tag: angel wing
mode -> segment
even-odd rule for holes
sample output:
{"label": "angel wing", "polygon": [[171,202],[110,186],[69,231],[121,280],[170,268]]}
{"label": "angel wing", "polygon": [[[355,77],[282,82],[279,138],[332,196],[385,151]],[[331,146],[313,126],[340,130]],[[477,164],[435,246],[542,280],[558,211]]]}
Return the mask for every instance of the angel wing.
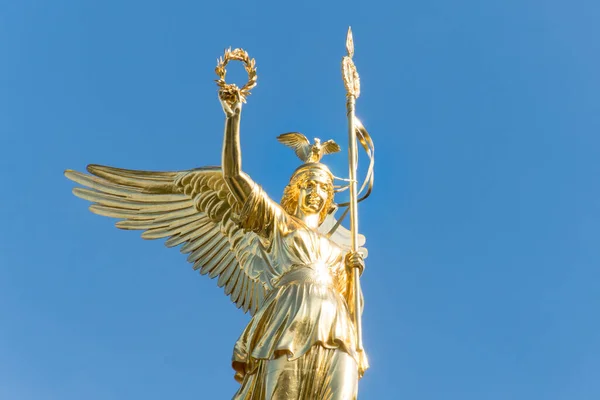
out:
{"label": "angel wing", "polygon": [[128,170],[90,164],[87,169],[92,175],[70,170],[65,171],[66,177],[87,188],[73,188],[74,195],[93,202],[89,209],[96,214],[122,219],[115,224],[119,229],[144,230],[142,237],[146,239],[168,238],[165,244],[169,247],[182,245],[181,252],[186,254],[194,269],[213,278],[218,277],[217,283],[239,308],[254,314],[271,288],[271,281],[275,273],[269,266],[262,239],[252,232],[244,232],[231,218],[236,206],[236,202],[227,187],[219,167],[210,167],[178,172],[155,172]]}
{"label": "angel wing", "polygon": [[[334,215],[334,213],[329,213],[326,217],[322,224],[317,228],[322,235],[329,236],[329,239],[345,251],[351,251],[351,232],[340,223],[334,232],[330,234],[331,229],[336,225],[338,221]],[[364,246],[366,242],[366,237],[359,233],[358,236],[358,251],[362,254],[365,259],[368,255],[368,250]]]}
{"label": "angel wing", "polygon": [[293,149],[298,157],[305,163],[309,155],[311,146],[308,138],[301,133],[297,132],[291,132],[282,134],[277,137],[278,141],[287,146]]}
{"label": "angel wing", "polygon": [[322,149],[323,155],[335,153],[341,151],[341,149],[339,145],[332,140],[327,140],[329,141],[324,142],[322,146]]}

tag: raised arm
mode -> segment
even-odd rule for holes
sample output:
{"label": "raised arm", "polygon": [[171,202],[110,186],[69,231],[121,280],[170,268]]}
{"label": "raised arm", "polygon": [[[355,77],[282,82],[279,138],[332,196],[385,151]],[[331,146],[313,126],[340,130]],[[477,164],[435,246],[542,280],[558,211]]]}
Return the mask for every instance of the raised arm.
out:
{"label": "raised arm", "polygon": [[225,95],[219,92],[219,99],[223,108],[226,118],[225,123],[222,162],[223,176],[229,189],[239,203],[243,205],[252,191],[253,183],[249,176],[242,172],[241,166],[242,160],[241,161],[240,130],[240,126],[242,103],[238,96],[237,101],[224,100]]}

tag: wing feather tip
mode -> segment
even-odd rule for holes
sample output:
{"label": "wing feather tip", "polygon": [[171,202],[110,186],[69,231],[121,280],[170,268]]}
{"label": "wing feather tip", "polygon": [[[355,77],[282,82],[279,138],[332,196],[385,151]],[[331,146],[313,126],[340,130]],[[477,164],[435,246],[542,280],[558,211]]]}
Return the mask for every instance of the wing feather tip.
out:
{"label": "wing feather tip", "polygon": [[101,165],[95,164],[89,164],[88,166],[87,164],[86,170],[90,173],[95,174],[96,171],[100,171],[101,170],[106,169],[106,167]]}
{"label": "wing feather tip", "polygon": [[68,169],[64,171],[64,176],[68,179],[76,183],[84,185],[86,184],[83,182],[81,182],[85,179],[86,175],[78,171]]}
{"label": "wing feather tip", "polygon": [[75,196],[85,200],[92,201],[85,195],[87,194],[91,191],[88,189],[83,188],[79,187],[76,187],[72,189],[72,192]]}

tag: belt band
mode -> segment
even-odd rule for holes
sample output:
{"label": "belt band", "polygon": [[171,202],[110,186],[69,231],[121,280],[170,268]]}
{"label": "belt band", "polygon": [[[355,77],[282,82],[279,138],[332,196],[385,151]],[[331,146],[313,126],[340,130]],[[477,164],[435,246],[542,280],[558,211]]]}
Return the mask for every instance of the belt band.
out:
{"label": "belt band", "polygon": [[[283,275],[278,281],[277,286],[283,286],[294,283],[302,283],[306,282],[319,284],[330,285],[332,282],[331,276],[325,271],[321,269],[328,268],[320,264],[313,264],[294,268]],[[317,266],[321,271],[314,270]]]}

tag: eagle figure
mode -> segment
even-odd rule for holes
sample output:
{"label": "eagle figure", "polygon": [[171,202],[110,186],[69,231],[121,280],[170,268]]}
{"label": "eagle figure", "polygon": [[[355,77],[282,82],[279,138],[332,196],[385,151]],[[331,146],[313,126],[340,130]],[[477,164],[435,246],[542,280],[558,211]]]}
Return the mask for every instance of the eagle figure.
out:
{"label": "eagle figure", "polygon": [[311,163],[320,162],[323,155],[335,153],[341,151],[340,146],[332,140],[321,143],[320,138],[314,138],[314,144],[311,144],[307,137],[298,132],[283,133],[277,137],[278,141],[294,150],[297,156],[305,163]]}

